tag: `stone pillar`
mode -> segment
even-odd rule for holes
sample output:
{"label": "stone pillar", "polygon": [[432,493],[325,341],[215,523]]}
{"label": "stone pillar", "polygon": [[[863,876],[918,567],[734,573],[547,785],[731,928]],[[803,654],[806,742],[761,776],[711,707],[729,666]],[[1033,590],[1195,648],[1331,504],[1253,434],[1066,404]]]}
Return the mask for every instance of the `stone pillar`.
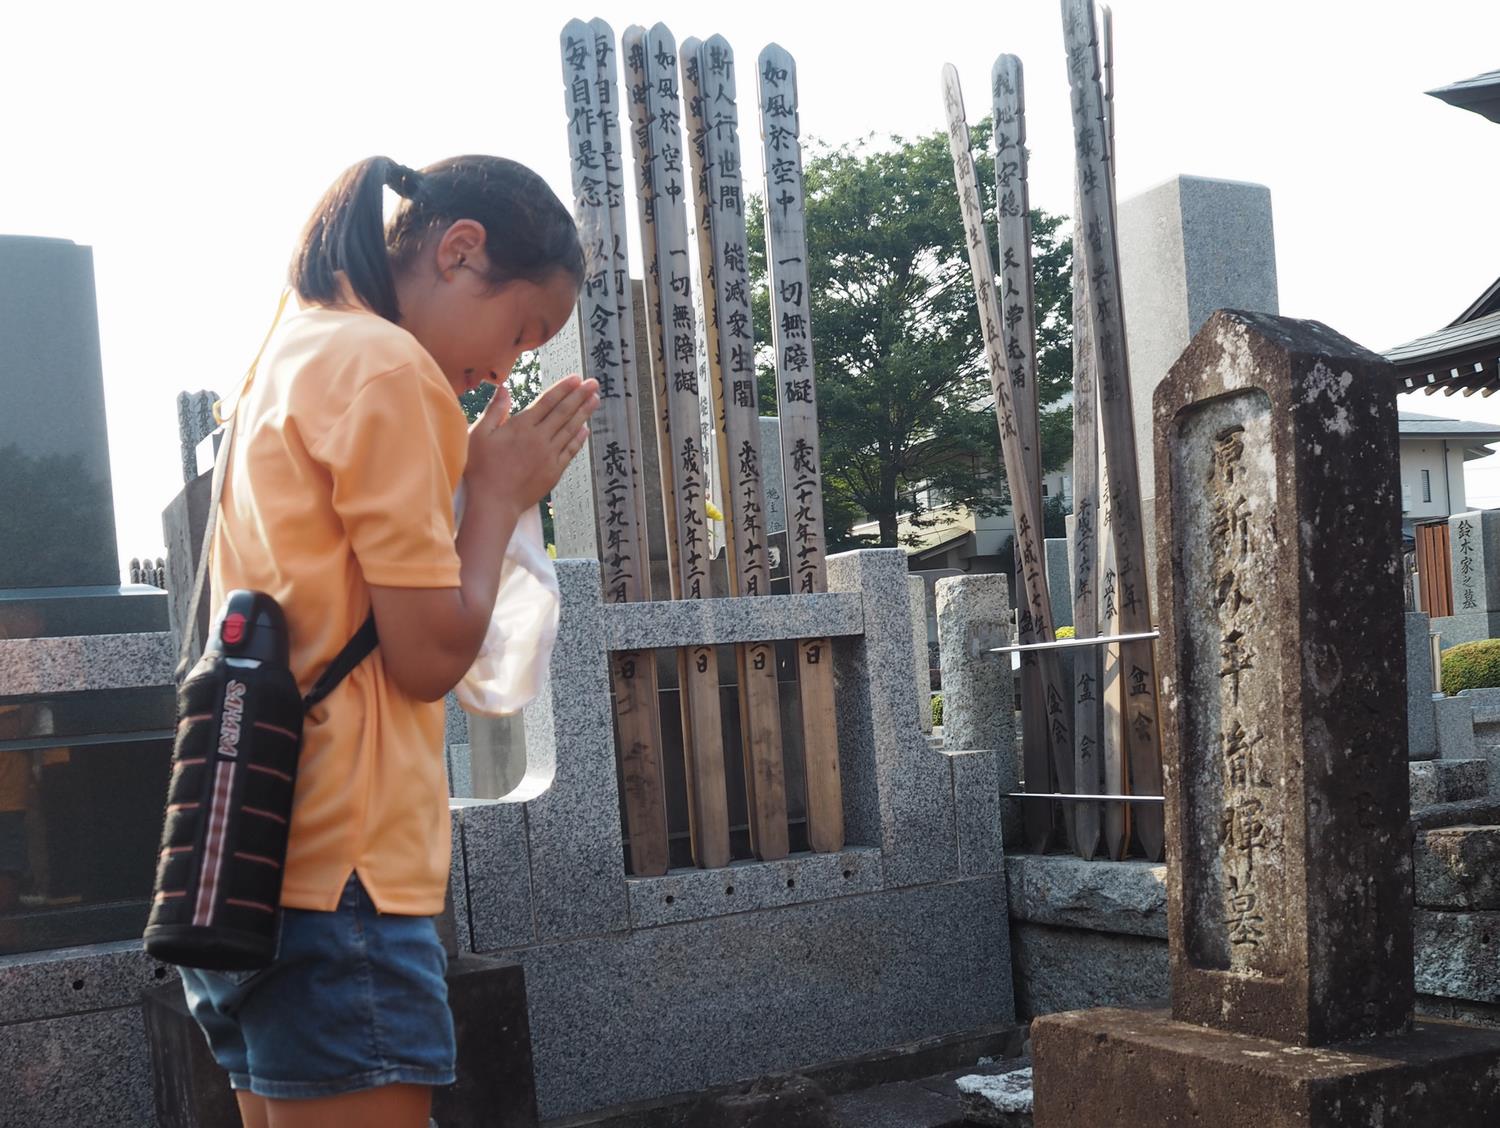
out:
{"label": "stone pillar", "polygon": [[1070,561],[1071,555],[1069,538],[1046,538],[1045,544],[1047,576],[1054,626],[1058,627],[1073,626],[1072,590]]}
{"label": "stone pillar", "polygon": [[1043,1017],[1032,1024],[1037,1128],[1092,1123],[1200,1123],[1239,1128],[1255,1125],[1482,1125],[1500,1105],[1500,1034],[1446,1023],[1414,1024],[1413,907],[1404,671],[1391,657],[1404,651],[1402,574],[1398,557],[1398,444],[1391,364],[1316,322],[1221,310],[1212,316],[1157,391],[1155,405],[1158,525],[1166,551],[1159,562],[1168,864],[1171,1012],[1104,1010]]}
{"label": "stone pillar", "polygon": [[837,712],[847,843],[881,847],[888,886],[940,880],[958,873],[954,844],[958,839],[954,800],[954,781],[948,758],[932,748],[918,725],[912,664],[914,654],[905,551],[896,548],[839,553],[828,558],[828,591],[859,591],[865,608],[864,635],[834,641]]}
{"label": "stone pillar", "polygon": [[1405,616],[1407,697],[1408,701],[1408,757],[1412,760],[1426,760],[1438,757],[1437,734],[1433,698],[1433,676],[1429,616],[1419,612],[1407,612]]}
{"label": "stone pillar", "polygon": [[[629,924],[624,859],[600,567],[596,561],[560,559],[557,563],[562,612],[547,683],[523,712],[528,763],[526,777],[505,797],[516,804],[524,801],[536,935],[543,940],[622,930]],[[517,856],[513,865],[526,866],[526,859]]]}
{"label": "stone pillar", "polygon": [[[995,749],[997,769],[996,794],[1002,796],[1020,790],[1020,773],[1016,742],[1013,677],[1010,656],[974,652],[970,641],[979,637],[987,647],[1008,645],[1013,637],[1009,598],[1009,578],[1003,574],[976,574],[943,578],[936,585],[937,620],[944,703],[944,747],[951,750]],[[1007,847],[1019,842],[1021,825],[1018,801],[1002,801],[1002,827]]]}
{"label": "stone pillar", "polygon": [[774,417],[760,417],[760,432],[761,471],[766,502],[766,533],[785,532],[788,528],[784,489],[781,440],[778,419]]}
{"label": "stone pillar", "polygon": [[921,576],[908,575],[907,580],[910,612],[911,616],[916,698],[919,728],[925,733],[931,733],[933,728],[931,701],[930,661],[928,643],[928,627],[926,583]]}
{"label": "stone pillar", "polygon": [[1277,314],[1279,308],[1270,191],[1262,185],[1191,176],[1179,176],[1119,203],[1118,236],[1123,305],[1126,313],[1134,417],[1149,570],[1155,567],[1152,399],[1155,388],[1211,313],[1221,307]]}

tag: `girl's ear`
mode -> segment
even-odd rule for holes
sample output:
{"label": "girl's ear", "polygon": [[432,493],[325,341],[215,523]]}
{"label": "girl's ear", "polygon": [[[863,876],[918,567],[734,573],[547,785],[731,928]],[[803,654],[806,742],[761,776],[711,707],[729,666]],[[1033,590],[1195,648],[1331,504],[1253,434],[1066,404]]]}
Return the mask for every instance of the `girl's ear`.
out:
{"label": "girl's ear", "polygon": [[486,231],[482,224],[472,219],[460,219],[449,226],[439,238],[436,248],[436,268],[445,277],[451,276],[452,272],[467,265],[482,269],[479,261],[483,256],[486,239]]}

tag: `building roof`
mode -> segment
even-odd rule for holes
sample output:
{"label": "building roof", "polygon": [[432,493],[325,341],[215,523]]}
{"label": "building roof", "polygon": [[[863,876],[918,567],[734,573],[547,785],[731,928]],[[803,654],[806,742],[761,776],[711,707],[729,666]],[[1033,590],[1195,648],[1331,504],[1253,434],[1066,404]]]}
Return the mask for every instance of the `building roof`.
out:
{"label": "building roof", "polygon": [[1464,438],[1486,442],[1500,442],[1500,426],[1493,425],[1477,421],[1446,418],[1402,411],[1398,413],[1398,431],[1402,438],[1429,436],[1444,439]]}
{"label": "building roof", "polygon": [[1451,105],[1477,113],[1500,124],[1500,69],[1482,74],[1426,92]]}
{"label": "building roof", "polygon": [[[1448,394],[1462,389],[1467,395],[1477,390],[1487,395],[1500,388],[1500,310],[1458,322],[1387,350],[1383,355],[1397,367],[1397,392],[1424,390],[1430,394],[1440,387]],[[1485,302],[1482,297],[1470,310],[1481,307]]]}

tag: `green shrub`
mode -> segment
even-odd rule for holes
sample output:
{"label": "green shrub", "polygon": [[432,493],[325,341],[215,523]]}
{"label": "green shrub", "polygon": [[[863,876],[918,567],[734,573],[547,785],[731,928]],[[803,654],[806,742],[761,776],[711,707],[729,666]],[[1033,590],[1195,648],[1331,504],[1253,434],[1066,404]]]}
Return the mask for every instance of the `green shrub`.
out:
{"label": "green shrub", "polygon": [[943,722],[943,697],[941,693],[932,695],[931,702],[931,708],[932,722],[934,727],[942,726]]}
{"label": "green shrub", "polygon": [[1055,638],[1058,640],[1072,639],[1076,638],[1074,626],[1063,626],[1057,628],[1055,632]]}
{"label": "green shrub", "polygon": [[1489,639],[1455,646],[1443,652],[1441,660],[1441,684],[1444,694],[1453,695],[1465,689],[1488,688],[1500,688],[1500,639]]}

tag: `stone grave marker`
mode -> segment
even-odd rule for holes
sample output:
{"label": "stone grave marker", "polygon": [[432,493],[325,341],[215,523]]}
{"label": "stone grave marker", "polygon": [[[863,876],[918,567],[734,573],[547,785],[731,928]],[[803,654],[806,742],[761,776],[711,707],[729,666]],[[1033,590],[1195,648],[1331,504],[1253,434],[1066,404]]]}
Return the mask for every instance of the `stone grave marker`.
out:
{"label": "stone grave marker", "polygon": [[1432,629],[1441,633],[1444,647],[1500,636],[1500,509],[1466,511],[1449,517],[1449,531],[1453,614],[1432,619]]}
{"label": "stone grave marker", "polygon": [[1437,1021],[1413,1024],[1413,946],[1402,574],[1399,566],[1396,411],[1385,361],[1318,323],[1222,310],[1211,317],[1156,392],[1155,425],[1159,542],[1172,549],[1159,560],[1172,995],[1171,1011],[1102,1010],[1043,1018],[1033,1028],[1038,1128],[1077,1123],[1209,1123],[1226,1128],[1254,1125],[1490,1125],[1500,1107],[1500,1033]]}

